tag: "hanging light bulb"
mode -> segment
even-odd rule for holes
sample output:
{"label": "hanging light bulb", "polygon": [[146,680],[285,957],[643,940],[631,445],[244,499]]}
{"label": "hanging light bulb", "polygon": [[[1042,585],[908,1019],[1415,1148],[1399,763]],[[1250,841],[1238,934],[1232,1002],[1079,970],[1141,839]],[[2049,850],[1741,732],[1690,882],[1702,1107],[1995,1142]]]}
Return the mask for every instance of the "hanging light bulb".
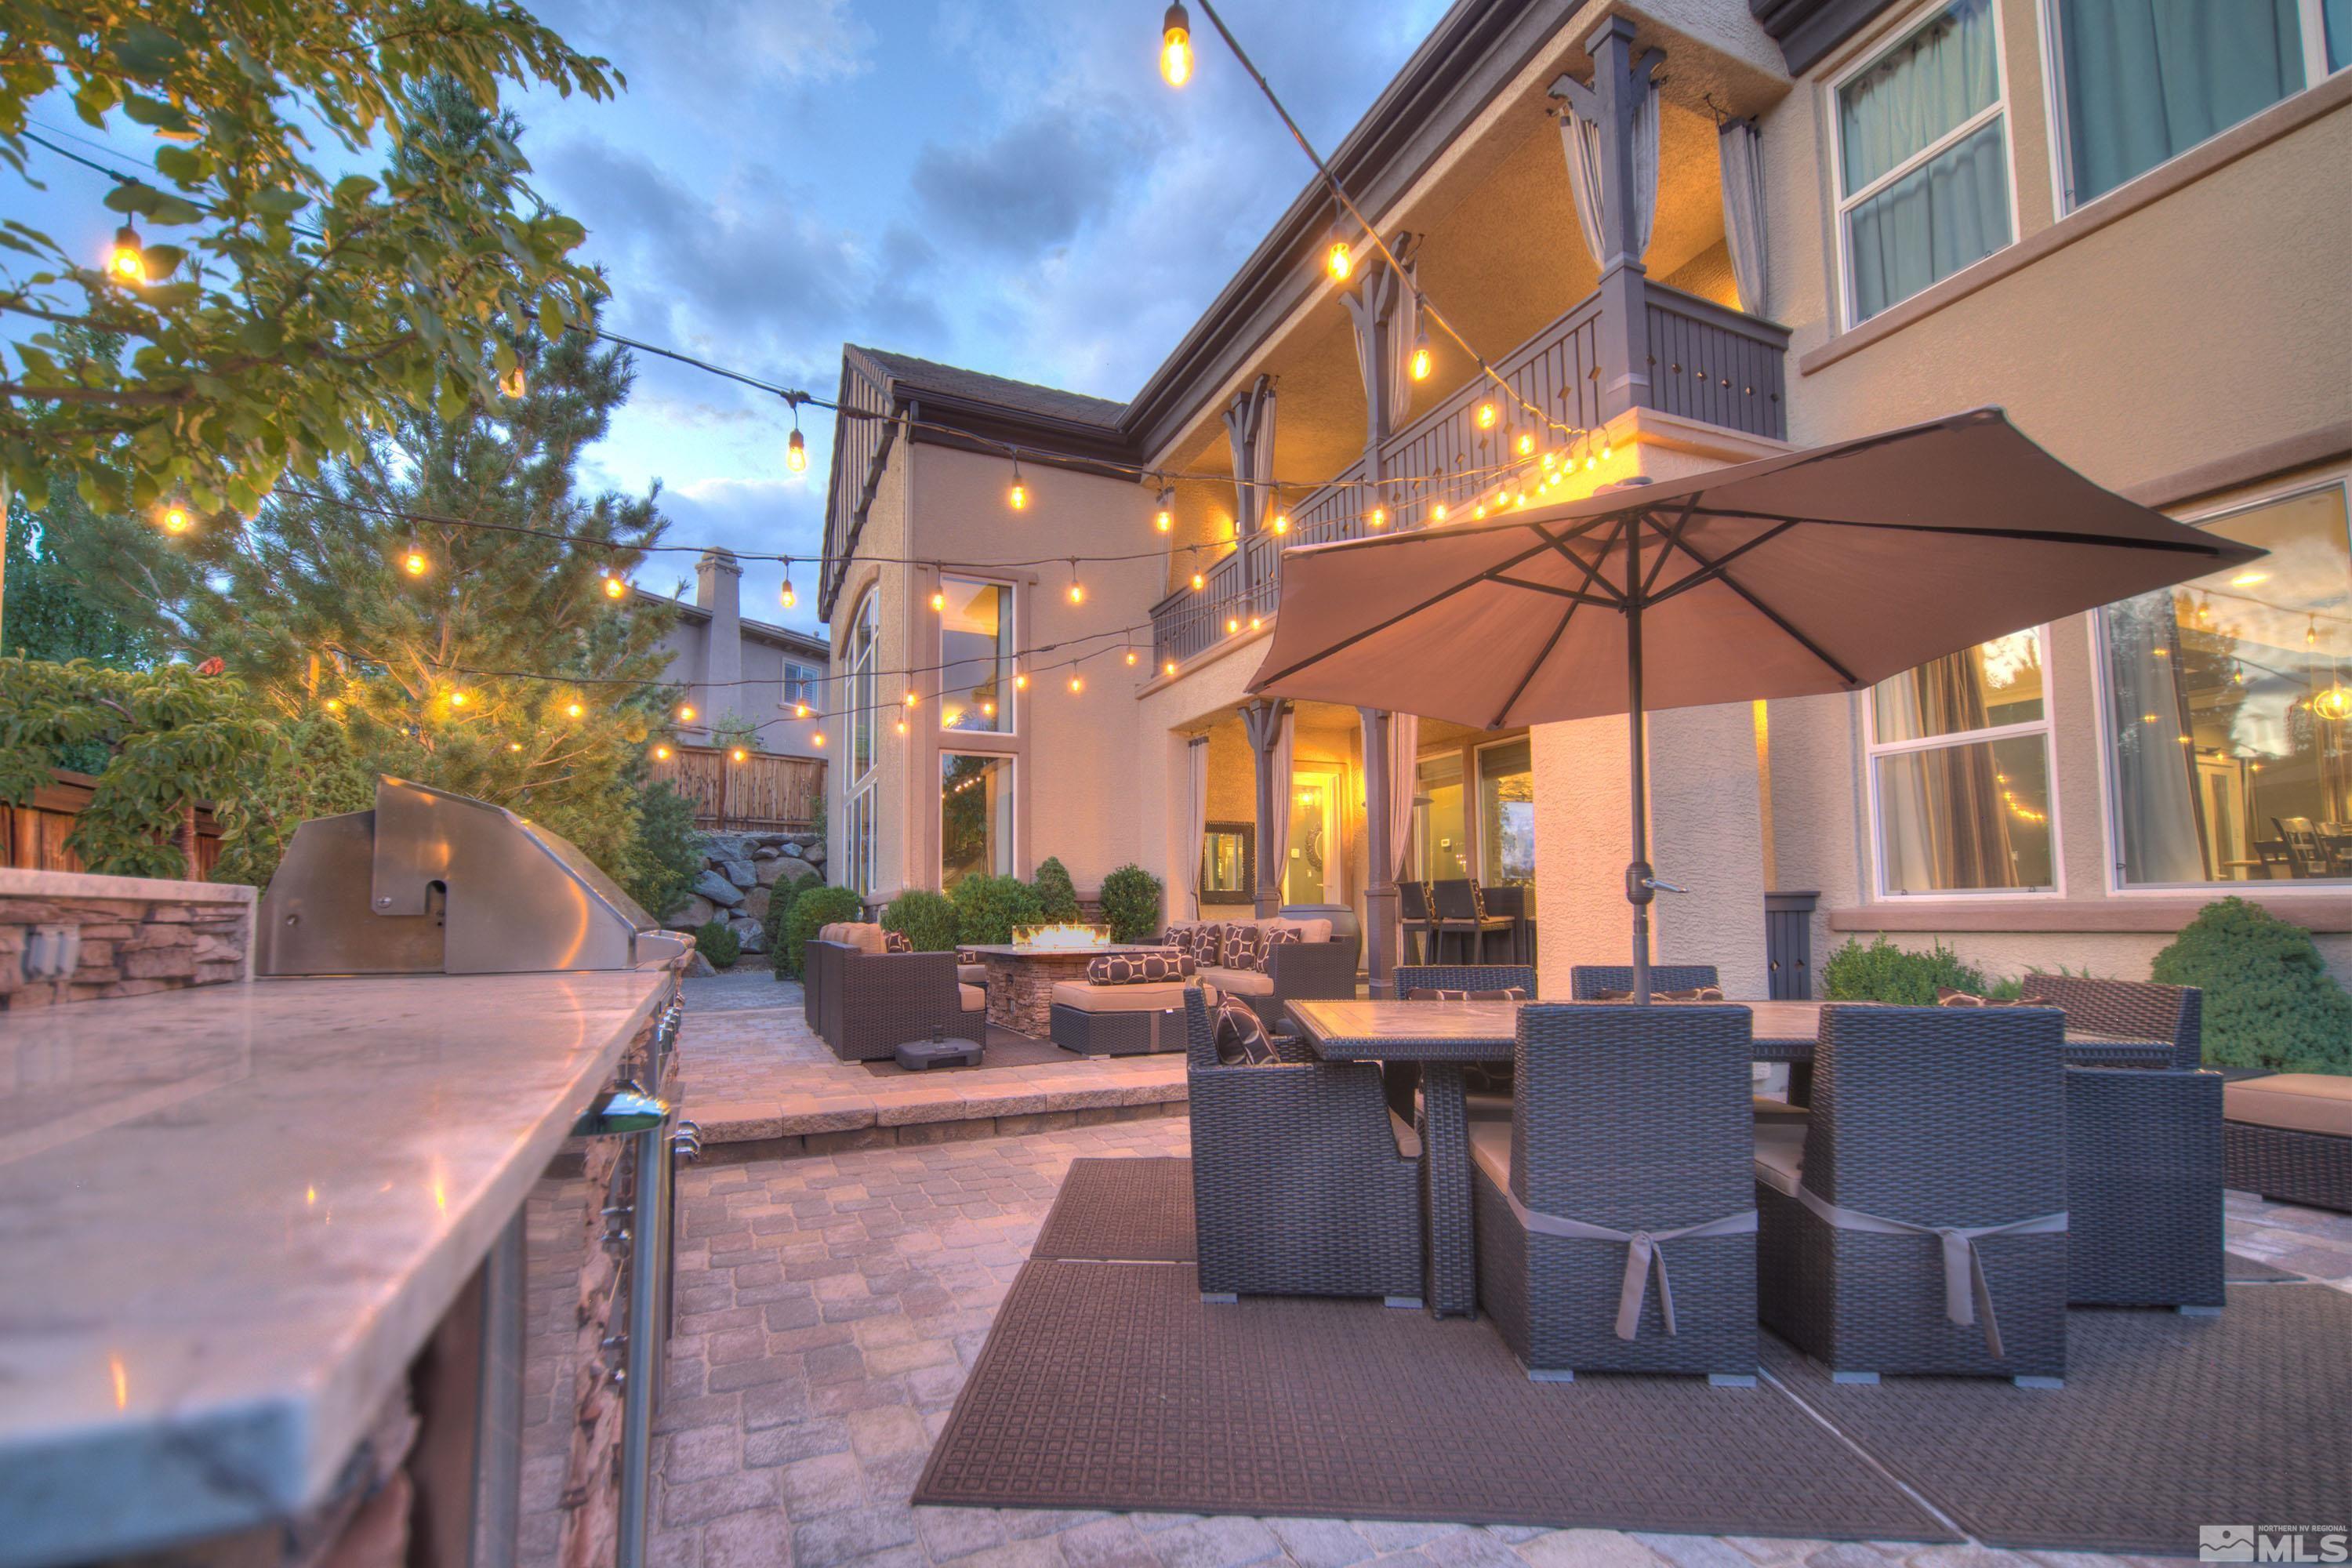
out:
{"label": "hanging light bulb", "polygon": [[608,570],[602,579],[602,591],[608,599],[617,601],[625,595],[626,584],[622,578]]}
{"label": "hanging light bulb", "polygon": [[1490,429],[1495,426],[1496,419],[1496,411],[1495,405],[1490,402],[1480,405],[1476,414],[1476,423],[1481,429]]}
{"label": "hanging light bulb", "polygon": [[672,754],[672,748],[666,743],[656,744],[654,750],[654,755],[656,761],[668,761]]}
{"label": "hanging light bulb", "polygon": [[1533,434],[1524,433],[1517,439],[1517,447],[1520,456],[1525,457],[1532,454],[1534,447]]}
{"label": "hanging light bulb", "polygon": [[1286,534],[1290,524],[1286,512],[1277,512],[1272,521],[1273,531],[1278,535]]}
{"label": "hanging light bulb", "polygon": [[343,706],[342,702],[338,699],[329,698],[324,704],[325,708],[331,712],[340,712]]}
{"label": "hanging light bulb", "polygon": [[698,711],[691,703],[681,703],[677,711],[679,721],[683,723],[692,723],[697,717]]}
{"label": "hanging light bulb", "polygon": [[1074,696],[1082,693],[1084,689],[1084,681],[1082,677],[1074,673],[1069,679],[1067,684],[1068,689]]}
{"label": "hanging light bulb", "polygon": [[519,363],[513,369],[499,379],[499,390],[508,399],[520,399],[525,395],[527,389],[526,374],[522,366]]}
{"label": "hanging light bulb", "polygon": [[1431,512],[1432,521],[1442,524],[1446,521],[1449,514],[1445,502],[1440,501],[1433,505]]}
{"label": "hanging light bulb", "polygon": [[936,590],[930,595],[929,601],[930,608],[935,612],[943,612],[945,607],[945,599],[943,592]]}
{"label": "hanging light bulb", "polygon": [[1374,528],[1381,528],[1385,526],[1387,520],[1387,514],[1384,507],[1375,506],[1370,517],[1370,525]]}
{"label": "hanging light bulb", "polygon": [[576,720],[582,717],[584,711],[583,706],[577,699],[567,703],[565,710],[567,717]]}
{"label": "hanging light bulb", "polygon": [[804,438],[797,424],[797,411],[795,407],[795,423],[788,439],[786,459],[788,472],[796,476],[804,474],[807,468],[807,457]]}
{"label": "hanging light bulb", "polygon": [[1125,649],[1124,657],[1126,664],[1129,667],[1137,666],[1139,659],[1138,651],[1131,647]]}
{"label": "hanging light bulb", "polygon": [[1601,439],[1601,454],[1603,459],[1609,459],[1612,454],[1612,441],[1608,432],[1604,429]]}
{"label": "hanging light bulb", "polygon": [[1419,327],[1409,362],[1409,371],[1412,381],[1420,382],[1427,380],[1432,371],[1432,356],[1425,327]]}
{"label": "hanging light bulb", "polygon": [[461,708],[467,705],[469,700],[467,693],[461,689],[452,691],[449,698],[450,704],[454,708]]}
{"label": "hanging light bulb", "polygon": [[796,607],[797,596],[787,570],[782,586],[780,596],[782,606],[788,610]]}
{"label": "hanging light bulb", "polygon": [[794,706],[794,718],[805,720],[810,716],[810,709],[804,701],[795,701]]}
{"label": "hanging light bulb", "polygon": [[739,763],[745,762],[748,756],[747,750],[740,745],[730,749],[730,757],[732,762]]}
{"label": "hanging light bulb", "polygon": [[810,739],[813,745],[821,749],[826,745],[826,737],[823,731],[819,731],[812,732]]}
{"label": "hanging light bulb", "polygon": [[148,279],[142,239],[134,226],[126,224],[119,227],[106,259],[106,271],[118,282],[131,285],[144,284]]}
{"label": "hanging light bulb", "polygon": [[1474,521],[1485,520],[1488,510],[1485,503],[1481,502],[1474,507]]}
{"label": "hanging light bulb", "polygon": [[1016,671],[1013,683],[1016,690],[1025,690],[1028,684],[1028,678],[1025,673]]}
{"label": "hanging light bulb", "polygon": [[1249,626],[1252,631],[1255,631],[1261,628],[1262,622],[1260,617],[1254,615],[1249,619]]}
{"label": "hanging light bulb", "polygon": [[175,536],[185,534],[194,527],[194,515],[186,506],[176,502],[166,505],[161,515],[160,521],[164,532]]}
{"label": "hanging light bulb", "polygon": [[1172,530],[1172,492],[1164,487],[1159,493],[1157,510],[1155,515],[1155,526],[1158,531],[1168,533]]}
{"label": "hanging light bulb", "polygon": [[429,559],[418,546],[413,542],[404,552],[402,562],[403,568],[411,577],[423,576],[429,568]]}
{"label": "hanging light bulb", "polygon": [[1189,17],[1184,6],[1180,3],[1171,5],[1164,14],[1160,66],[1163,78],[1171,88],[1181,89],[1191,79],[1194,64],[1190,37]]}
{"label": "hanging light bulb", "polygon": [[902,694],[902,705],[908,709],[911,709],[918,705],[919,699],[916,693],[910,689]]}
{"label": "hanging light bulb", "polygon": [[1163,672],[1166,676],[1172,677],[1176,674],[1178,666],[1176,659],[1171,658],[1164,662]]}
{"label": "hanging light bulb", "polygon": [[903,737],[908,733],[908,725],[904,718],[896,721],[895,725],[896,732]]}
{"label": "hanging light bulb", "polygon": [[1015,511],[1025,510],[1029,499],[1027,489],[1022,477],[1017,457],[1013,461],[1012,481],[1008,493],[1008,503]]}
{"label": "hanging light bulb", "polygon": [[1076,557],[1070,560],[1070,579],[1066,592],[1066,597],[1073,606],[1084,603],[1085,590],[1077,577]]}
{"label": "hanging light bulb", "polygon": [[1351,246],[1346,238],[1337,237],[1337,230],[1328,246],[1325,259],[1327,273],[1334,283],[1344,283],[1350,277],[1353,268]]}
{"label": "hanging light bulb", "polygon": [[992,719],[996,715],[996,705],[992,700],[983,700],[982,706],[983,716]]}
{"label": "hanging light bulb", "polygon": [[1196,570],[1191,576],[1191,585],[1193,590],[1200,591],[1205,587],[1205,579],[1203,574]]}
{"label": "hanging light bulb", "polygon": [[1226,630],[1228,635],[1236,634],[1240,628],[1239,619],[1235,616],[1229,616],[1226,623]]}
{"label": "hanging light bulb", "polygon": [[520,742],[509,742],[508,748],[510,752],[519,753],[524,749]]}

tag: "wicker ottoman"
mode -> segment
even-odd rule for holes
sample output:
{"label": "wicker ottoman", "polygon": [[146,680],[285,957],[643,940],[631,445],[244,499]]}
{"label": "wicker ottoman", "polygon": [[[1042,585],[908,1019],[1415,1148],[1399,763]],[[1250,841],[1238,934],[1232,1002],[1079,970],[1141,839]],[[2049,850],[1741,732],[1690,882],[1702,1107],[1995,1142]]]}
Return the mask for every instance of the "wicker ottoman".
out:
{"label": "wicker ottoman", "polygon": [[1064,981],[1053,985],[1050,1010],[1050,1038],[1060,1047],[1086,1056],[1118,1056],[1180,1051],[1185,1047],[1184,985],[1180,982],[1097,985],[1085,981]]}
{"label": "wicker ottoman", "polygon": [[2291,1074],[2246,1079],[2226,1084],[2223,1090],[2224,1183],[2231,1188],[2253,1192],[2273,1201],[2352,1213],[2352,1078],[2314,1074]]}

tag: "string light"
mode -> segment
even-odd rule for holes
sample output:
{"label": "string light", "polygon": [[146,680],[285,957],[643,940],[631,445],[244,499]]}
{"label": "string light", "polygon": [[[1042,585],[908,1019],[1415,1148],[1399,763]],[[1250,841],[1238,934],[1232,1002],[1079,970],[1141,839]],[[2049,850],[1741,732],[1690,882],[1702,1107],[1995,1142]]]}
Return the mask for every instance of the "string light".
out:
{"label": "string light", "polygon": [[461,708],[466,706],[468,700],[468,695],[462,689],[451,691],[448,700],[453,708]]}
{"label": "string light", "polygon": [[164,508],[161,516],[161,525],[166,533],[176,536],[184,534],[194,528],[194,517],[186,506],[173,502]]}
{"label": "string light", "polygon": [[1075,673],[1068,679],[1067,687],[1072,695],[1076,695],[1082,693],[1084,689],[1084,681],[1082,677]]}
{"label": "string light", "polygon": [[745,762],[748,757],[747,750],[740,746],[730,748],[730,756],[731,761],[738,763]]}
{"label": "string light", "polygon": [[402,564],[404,571],[413,577],[424,576],[429,567],[429,560],[421,548],[412,542],[404,554]]}
{"label": "string light", "polygon": [[1077,576],[1076,557],[1070,560],[1070,579],[1066,592],[1066,596],[1070,604],[1076,605],[1082,604],[1085,598],[1085,590]]}
{"label": "string light", "polygon": [[1491,402],[1481,404],[1476,414],[1476,422],[1480,429],[1491,429],[1496,424],[1497,416],[1495,405]]}
{"label": "string light", "polygon": [[1229,616],[1226,622],[1226,631],[1228,635],[1234,635],[1239,631],[1240,624],[1237,616]]}
{"label": "string light", "polygon": [[811,710],[805,701],[795,701],[793,706],[794,717],[798,719],[804,720],[810,717]]}
{"label": "string light", "polygon": [[1191,574],[1191,585],[1193,590],[1200,591],[1205,588],[1205,578],[1202,573],[1196,571]]}
{"label": "string light", "polygon": [[1272,522],[1273,531],[1278,535],[1286,534],[1289,529],[1290,521],[1286,512],[1277,512]]}
{"label": "string light", "polygon": [[1433,522],[1442,524],[1447,521],[1448,508],[1444,502],[1440,501],[1433,504],[1431,510],[1431,516]]}
{"label": "string light", "polygon": [[1016,511],[1025,510],[1028,503],[1028,492],[1021,474],[1019,461],[1016,456],[1013,463],[1013,479],[1008,493],[1008,503]]}
{"label": "string light", "polygon": [[930,608],[935,612],[943,612],[945,608],[945,598],[943,591],[934,590],[929,598]]}
{"label": "string light", "polygon": [[798,400],[793,400],[793,426],[788,438],[786,456],[786,465],[789,472],[795,476],[805,474],[807,467],[807,456],[804,439],[798,422]]}
{"label": "string light", "polygon": [[1139,661],[1139,655],[1136,649],[1130,647],[1124,650],[1124,662],[1129,667],[1135,667]]}
{"label": "string light", "polygon": [[510,752],[519,753],[524,749],[520,742],[510,742],[508,748]]}
{"label": "string light", "polygon": [[810,739],[813,745],[821,749],[826,745],[826,735],[821,731],[812,732]]}
{"label": "string light", "polygon": [[1026,690],[1028,684],[1028,676],[1023,672],[1016,671],[1013,683],[1016,690]]}
{"label": "string light", "polygon": [[519,400],[526,395],[527,385],[525,371],[519,363],[513,369],[499,379],[499,389],[505,397],[513,400]]}
{"label": "string light", "polygon": [[1190,36],[1189,17],[1183,5],[1171,4],[1163,16],[1162,43],[1160,53],[1160,68],[1163,78],[1171,88],[1181,89],[1191,79],[1194,65]]}
{"label": "string light", "polygon": [[602,588],[605,596],[609,599],[617,601],[625,595],[626,586],[623,579],[607,569],[603,578]]}
{"label": "string light", "polygon": [[1172,530],[1172,492],[1168,489],[1163,487],[1159,493],[1155,521],[1156,530],[1164,534]]}
{"label": "string light", "polygon": [[1525,457],[1533,454],[1534,439],[1531,434],[1524,433],[1517,438],[1517,448],[1519,455]]}
{"label": "string light", "polygon": [[134,226],[126,224],[119,227],[108,254],[106,268],[110,276],[119,282],[133,285],[144,284],[148,279],[142,239]]}
{"label": "string light", "polygon": [[683,723],[692,723],[698,716],[698,710],[690,703],[682,703],[677,710],[678,721]]}
{"label": "string light", "polygon": [[902,694],[902,705],[910,710],[918,705],[919,700],[917,693],[910,689]]}
{"label": "string light", "polygon": [[904,718],[896,721],[895,725],[896,732],[903,737],[908,733],[908,725]]}
{"label": "string light", "polygon": [[[1418,327],[1409,363],[1410,378],[1416,383],[1427,380],[1432,372],[1432,356],[1425,327]],[[1415,303],[1419,305],[1419,295]]]}
{"label": "string light", "polygon": [[567,717],[576,720],[582,717],[584,711],[583,706],[577,699],[566,703],[565,711]]}
{"label": "string light", "polygon": [[1163,673],[1169,677],[1173,677],[1177,673],[1178,665],[1176,659],[1171,658],[1165,661],[1163,667]]}
{"label": "string light", "polygon": [[656,761],[668,761],[672,754],[671,748],[667,744],[657,744],[654,750],[654,755]]}
{"label": "string light", "polygon": [[1387,514],[1385,507],[1375,507],[1370,516],[1369,521],[1370,526],[1373,528],[1381,528],[1385,526],[1387,520]]}
{"label": "string light", "polygon": [[782,587],[780,596],[782,608],[789,610],[796,606],[797,597],[787,569]]}
{"label": "string light", "polygon": [[1337,237],[1337,230],[1328,247],[1325,260],[1326,269],[1333,283],[1345,283],[1353,270],[1351,246],[1346,238]]}

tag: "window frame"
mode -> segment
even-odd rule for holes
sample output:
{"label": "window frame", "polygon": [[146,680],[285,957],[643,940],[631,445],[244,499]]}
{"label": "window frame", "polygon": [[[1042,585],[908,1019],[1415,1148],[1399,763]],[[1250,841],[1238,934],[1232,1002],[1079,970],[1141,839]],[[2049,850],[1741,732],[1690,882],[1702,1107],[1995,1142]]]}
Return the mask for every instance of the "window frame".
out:
{"label": "window frame", "polygon": [[[1518,734],[1481,742],[1473,747],[1470,790],[1476,802],[1476,868],[1482,887],[1517,887],[1522,884],[1502,882],[1496,868],[1486,863],[1484,811],[1485,755],[1487,752],[1507,746],[1525,745],[1528,748],[1531,787],[1534,775],[1532,731],[1523,731]],[[1537,884],[1532,877],[1525,886],[1532,887]],[[1465,809],[1465,817],[1474,815]]]}
{"label": "window frame", "polygon": [[992,868],[986,874],[1020,874],[1019,836],[1020,828],[1019,795],[1020,782],[1019,755],[1015,752],[942,746],[937,750],[938,766],[932,770],[932,784],[943,790],[939,805],[934,808],[935,848],[933,887],[945,893],[948,889],[944,876],[946,829],[945,821],[944,771],[952,757],[971,757],[1003,765],[1008,770],[1005,788],[1009,795],[1007,862],[1012,868],[1009,873],[997,873]]}
{"label": "window frame", "polygon": [[[2057,702],[2051,622],[2018,630],[2034,632],[2041,652],[2043,715],[2039,720],[1900,741],[1880,742],[1875,731],[1875,683],[1856,693],[1863,719],[1863,784],[1874,901],[1904,903],[2063,899],[2066,888],[2062,795],[2054,736]],[[2042,739],[2049,798],[2049,834],[2053,879],[2048,887],[1892,890],[1882,826],[1885,813],[1881,795],[1879,759],[2030,735]]]}
{"label": "window frame", "polygon": [[2054,0],[2035,0],[2037,28],[2041,47],[2043,106],[2047,116],[2047,142],[2054,216],[2059,219],[2098,206],[2256,116],[2317,88],[2352,64],[2328,68],[2323,0],[2295,0],[2305,66],[2305,84],[2272,104],[2156,163],[2097,196],[2078,202],[2074,196],[2069,142],[2071,132],[2064,89],[2063,40]]}
{"label": "window frame", "polygon": [[[2097,723],[2096,744],[2103,824],[2102,843],[2105,857],[2105,887],[2107,896],[2126,899],[2210,899],[2227,891],[2258,890],[2263,899],[2328,897],[2341,899],[2352,893],[2352,881],[2342,879],[2230,881],[2134,884],[2126,881],[2120,826],[2120,770],[2116,763],[2115,717],[2108,677],[2105,625],[2106,605],[2083,616],[2091,659]],[[2352,463],[2338,461],[2289,477],[2270,479],[2230,492],[2226,500],[2184,509],[2160,509],[2177,521],[2194,528],[2296,497],[2335,488],[2345,492],[2348,552],[2352,552]]]}
{"label": "window frame", "polygon": [[814,707],[819,700],[817,689],[821,677],[817,667],[787,658],[782,664],[782,697],[780,706],[788,707],[796,702],[805,702]]}
{"label": "window frame", "polygon": [[1009,579],[948,568],[938,573],[934,590],[942,594],[950,581],[997,587],[1003,592],[1005,625],[1000,632],[1001,660],[1006,671],[999,704],[1006,724],[1002,728],[977,731],[951,729],[946,723],[944,697],[950,672],[948,653],[945,646],[946,624],[943,613],[933,615],[935,658],[938,668],[938,685],[933,705],[939,715],[932,727],[941,740],[944,752],[948,737],[1010,742],[1019,735],[1022,716],[1019,689],[1013,679],[1019,668],[1020,584]]}
{"label": "window frame", "polygon": [[[845,690],[847,723],[844,748],[852,789],[873,778],[880,764],[882,748],[876,708],[879,689],[877,669],[880,643],[880,596],[878,585],[869,585],[852,618],[848,640]],[[861,737],[866,755],[862,768],[858,765]]]}
{"label": "window frame", "polygon": [[[2005,29],[2000,0],[1989,4],[1994,32],[1996,100],[1849,196],[1843,195],[1843,147],[1840,94],[1843,85],[1867,70],[1959,1],[1932,0],[1910,10],[1880,41],[1837,71],[1822,84],[1822,107],[1829,131],[1832,154],[1827,171],[1837,280],[1836,317],[1842,331],[1852,331],[1996,258],[2020,242],[2021,225]],[[1885,306],[1873,317],[1857,317],[1848,218],[1850,212],[1997,118],[2003,121],[2001,132],[2010,233],[2007,240],[1970,263]]]}
{"label": "window frame", "polygon": [[[846,805],[845,827],[850,886],[862,900],[870,900],[875,895],[874,876],[876,855],[875,840],[878,808],[878,784],[870,781],[851,792]],[[864,832],[859,832],[862,816]]]}

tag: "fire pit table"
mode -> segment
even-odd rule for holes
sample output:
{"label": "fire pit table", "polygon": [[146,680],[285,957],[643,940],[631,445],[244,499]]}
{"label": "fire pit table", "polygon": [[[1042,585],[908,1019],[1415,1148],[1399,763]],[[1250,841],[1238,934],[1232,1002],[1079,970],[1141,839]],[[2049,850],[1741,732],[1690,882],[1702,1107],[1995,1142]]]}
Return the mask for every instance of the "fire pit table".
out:
{"label": "fire pit table", "polygon": [[992,944],[970,948],[987,967],[988,1023],[1038,1039],[1049,1039],[1053,986],[1062,981],[1084,981],[1088,962],[1104,954],[1164,951],[1154,944],[1114,944],[1106,940],[1098,943]]}

